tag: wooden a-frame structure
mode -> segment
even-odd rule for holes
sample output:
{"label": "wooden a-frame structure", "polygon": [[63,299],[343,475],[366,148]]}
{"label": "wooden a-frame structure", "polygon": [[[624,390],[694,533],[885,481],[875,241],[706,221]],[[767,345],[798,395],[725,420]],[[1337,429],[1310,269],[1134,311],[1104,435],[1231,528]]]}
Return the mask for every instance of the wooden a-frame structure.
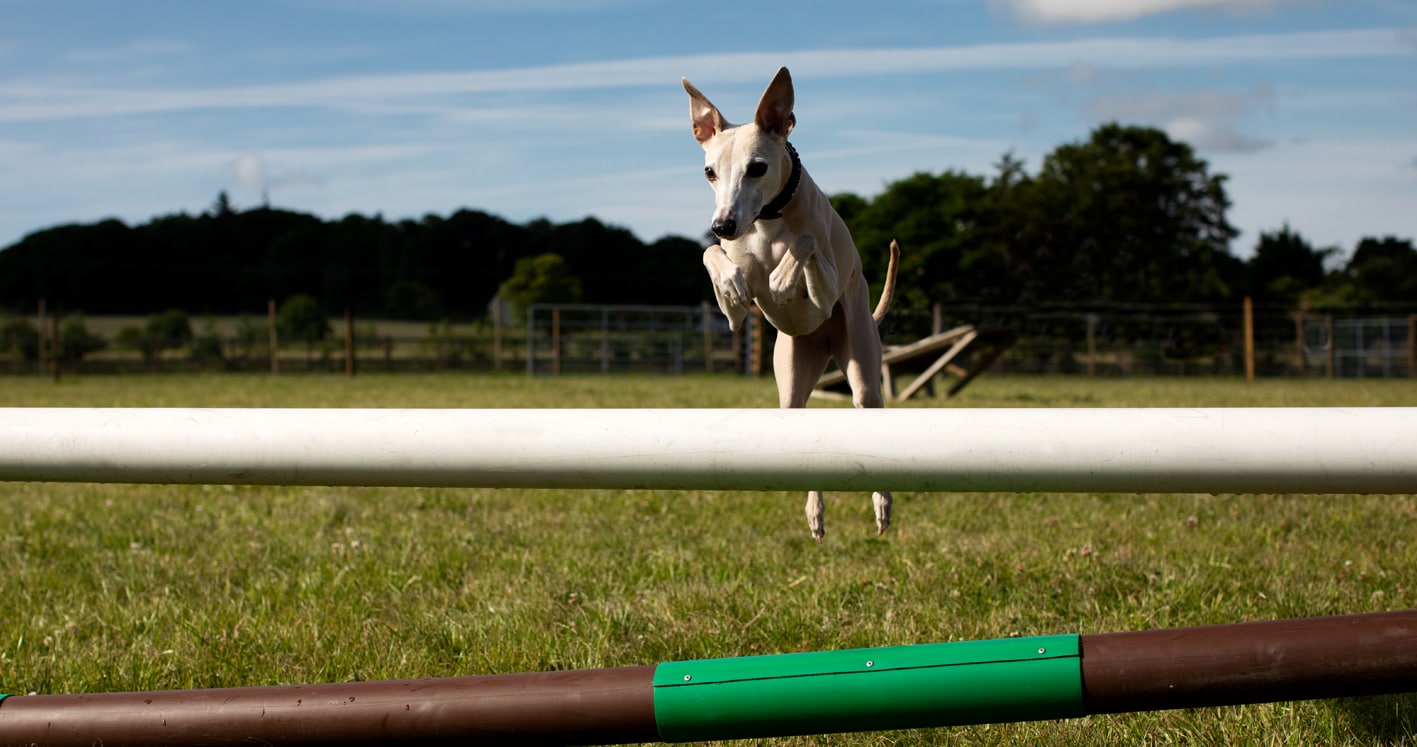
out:
{"label": "wooden a-frame structure", "polygon": [[[933,396],[935,378],[943,372],[956,377],[944,394],[946,398],[956,394],[987,369],[1016,341],[1018,335],[1012,330],[999,328],[979,329],[972,325],[963,325],[905,345],[885,347],[882,357],[883,397],[889,401],[903,401],[923,390]],[[817,396],[850,396],[850,390],[843,371],[834,367],[820,379],[813,394]],[[901,390],[899,378],[903,375],[915,374],[915,378]]]}

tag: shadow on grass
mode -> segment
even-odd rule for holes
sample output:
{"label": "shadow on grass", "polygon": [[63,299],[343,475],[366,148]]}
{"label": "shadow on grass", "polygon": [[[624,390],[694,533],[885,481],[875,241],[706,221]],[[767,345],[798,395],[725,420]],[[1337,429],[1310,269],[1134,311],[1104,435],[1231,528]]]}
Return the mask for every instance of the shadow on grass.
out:
{"label": "shadow on grass", "polygon": [[1373,744],[1390,745],[1417,745],[1417,693],[1348,698],[1331,701],[1331,707],[1335,714],[1349,722],[1355,737],[1374,740]]}

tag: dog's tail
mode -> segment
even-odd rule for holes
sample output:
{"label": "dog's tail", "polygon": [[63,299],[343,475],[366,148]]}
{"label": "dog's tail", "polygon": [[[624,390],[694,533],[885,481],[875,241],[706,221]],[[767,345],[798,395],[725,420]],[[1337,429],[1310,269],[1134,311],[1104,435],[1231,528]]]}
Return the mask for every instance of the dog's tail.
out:
{"label": "dog's tail", "polygon": [[890,257],[884,287],[876,308],[873,313],[873,319],[879,325],[888,311],[893,299],[896,282],[900,251],[897,241],[892,240],[890,244]]}

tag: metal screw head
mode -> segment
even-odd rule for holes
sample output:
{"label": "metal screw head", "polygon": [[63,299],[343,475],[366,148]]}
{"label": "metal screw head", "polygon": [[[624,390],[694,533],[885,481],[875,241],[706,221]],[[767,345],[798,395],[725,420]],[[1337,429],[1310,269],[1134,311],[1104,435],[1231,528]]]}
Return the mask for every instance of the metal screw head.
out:
{"label": "metal screw head", "polygon": [[865,666],[869,668],[874,666],[874,662],[872,661],[867,661],[865,665]]}
{"label": "metal screw head", "polygon": [[691,681],[691,675],[690,675],[685,674],[683,678],[684,681]]}
{"label": "metal screw head", "polygon": [[1039,654],[1045,654],[1046,652],[1046,648],[1041,647],[1037,650]]}

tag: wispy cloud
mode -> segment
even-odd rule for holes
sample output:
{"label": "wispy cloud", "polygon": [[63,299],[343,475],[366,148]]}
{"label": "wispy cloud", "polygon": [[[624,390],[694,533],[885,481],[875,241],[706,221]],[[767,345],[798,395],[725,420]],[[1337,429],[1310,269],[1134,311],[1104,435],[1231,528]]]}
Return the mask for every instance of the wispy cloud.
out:
{"label": "wispy cloud", "polygon": [[638,0],[296,0],[294,4],[330,11],[372,13],[399,15],[436,15],[523,12],[592,12],[634,4]]}
{"label": "wispy cloud", "polygon": [[75,49],[66,53],[65,57],[71,62],[113,64],[121,64],[145,61],[158,58],[185,55],[194,51],[195,47],[189,42],[167,39],[147,39],[112,47]]}
{"label": "wispy cloud", "polygon": [[1067,23],[1090,23],[1128,21],[1148,16],[1183,10],[1206,10],[1233,13],[1264,9],[1280,4],[1281,0],[990,0],[990,6],[996,11],[1028,23],[1044,24]]}
{"label": "wispy cloud", "polygon": [[1411,56],[1410,48],[1393,29],[1362,29],[1341,31],[1232,36],[1203,39],[1121,37],[1046,42],[893,49],[817,50],[687,55],[515,68],[330,77],[278,84],[192,88],[120,88],[98,81],[86,86],[40,81],[0,82],[0,122],[59,120],[190,110],[285,108],[367,109],[465,95],[673,86],[681,73],[701,82],[760,83],[764,73],[785,61],[799,74],[819,79],[970,70],[1080,69],[1076,66],[1141,68],[1190,67],[1256,61],[1271,63],[1286,61]]}

